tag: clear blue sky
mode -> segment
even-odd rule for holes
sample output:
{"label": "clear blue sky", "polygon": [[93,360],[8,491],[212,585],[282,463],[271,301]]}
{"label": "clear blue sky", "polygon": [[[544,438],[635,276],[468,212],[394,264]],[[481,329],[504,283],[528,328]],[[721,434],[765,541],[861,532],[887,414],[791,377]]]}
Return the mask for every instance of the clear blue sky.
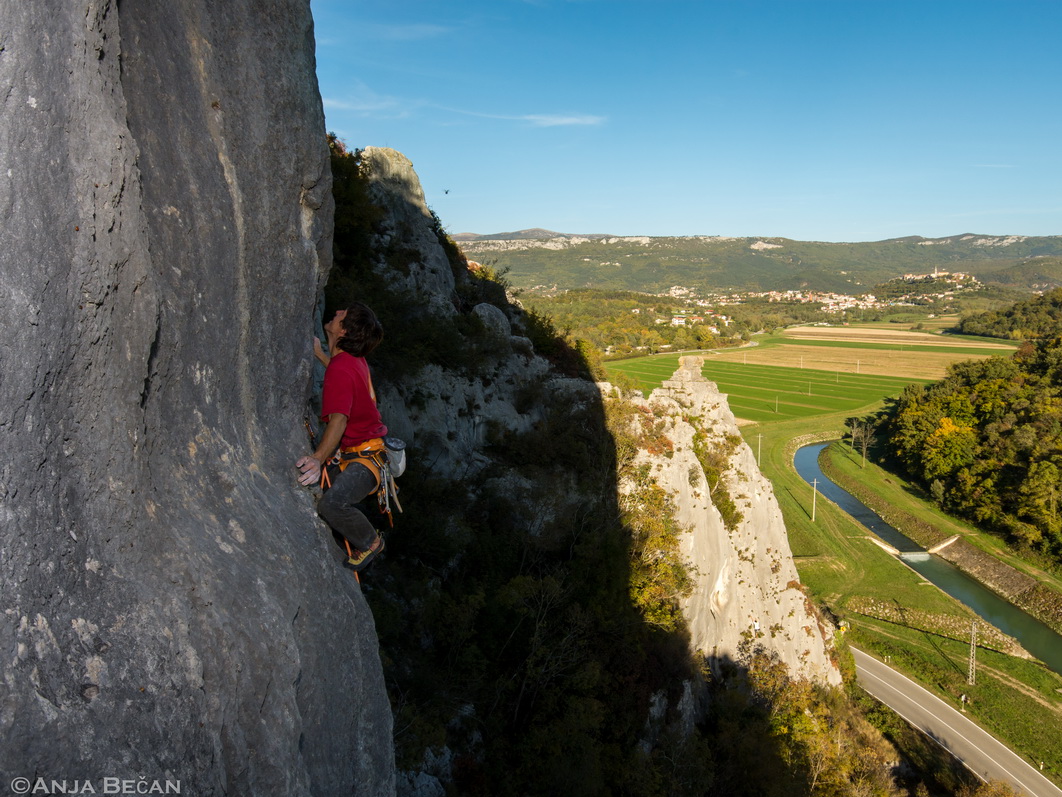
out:
{"label": "clear blue sky", "polygon": [[964,233],[1062,235],[1062,3],[1058,0],[916,0],[418,0],[311,0],[316,30],[318,72],[328,126],[352,147],[387,146],[411,158],[429,202],[450,232],[493,233],[539,226],[573,234],[770,236],[829,241],[867,241],[910,235],[937,237]]}

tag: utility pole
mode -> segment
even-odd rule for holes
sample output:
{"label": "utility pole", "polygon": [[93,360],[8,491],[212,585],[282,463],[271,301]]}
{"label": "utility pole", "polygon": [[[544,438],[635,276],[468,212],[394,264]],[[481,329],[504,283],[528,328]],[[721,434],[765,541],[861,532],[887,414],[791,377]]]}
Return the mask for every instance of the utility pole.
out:
{"label": "utility pole", "polygon": [[816,513],[817,493],[817,478],[813,480],[813,503],[811,521],[815,522]]}
{"label": "utility pole", "polygon": [[970,648],[968,670],[968,684],[972,686],[975,684],[976,652],[977,624],[976,620],[972,620],[971,625]]}
{"label": "utility pole", "polygon": [[757,438],[758,443],[757,446],[757,453],[756,460],[758,467],[760,464],[760,459],[762,439],[762,433],[758,433]]}

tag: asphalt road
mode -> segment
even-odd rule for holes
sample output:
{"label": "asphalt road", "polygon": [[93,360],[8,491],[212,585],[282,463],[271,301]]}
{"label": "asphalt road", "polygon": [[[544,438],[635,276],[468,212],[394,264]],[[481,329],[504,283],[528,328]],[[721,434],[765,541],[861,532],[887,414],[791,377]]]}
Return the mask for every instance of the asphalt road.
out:
{"label": "asphalt road", "polygon": [[895,711],[911,724],[933,738],[974,772],[986,780],[1003,780],[1028,797],[1062,797],[1062,791],[1027,762],[950,705],[883,663],[862,651],[852,648],[857,668],[858,682],[867,692]]}

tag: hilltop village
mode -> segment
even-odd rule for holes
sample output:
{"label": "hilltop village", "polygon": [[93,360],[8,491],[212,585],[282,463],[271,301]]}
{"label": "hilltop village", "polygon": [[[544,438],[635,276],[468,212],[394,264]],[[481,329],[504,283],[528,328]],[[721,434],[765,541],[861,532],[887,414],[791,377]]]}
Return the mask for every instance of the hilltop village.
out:
{"label": "hilltop village", "polygon": [[[932,274],[908,274],[877,287],[877,293],[870,292],[858,295],[853,295],[814,290],[799,290],[720,293],[698,298],[695,289],[674,285],[665,295],[678,299],[684,299],[697,307],[710,307],[745,304],[757,300],[775,303],[818,305],[821,310],[828,313],[840,313],[850,310],[882,310],[893,307],[912,306],[925,306],[948,301],[959,293],[977,290],[984,285],[972,275],[960,272],[936,272]],[[672,323],[696,322],[697,316],[688,316],[686,322],[681,320],[682,316],[675,316]]]}
{"label": "hilltop village", "polygon": [[573,337],[589,342],[606,358],[648,354],[663,351],[736,345],[752,334],[796,323],[843,323],[885,319],[907,321],[958,311],[956,301],[981,291],[985,285],[967,273],[938,271],[927,274],[906,274],[857,295],[810,289],[755,291],[729,291],[703,294],[693,287],[677,285],[657,294],[614,291],[564,290],[540,285],[528,290],[520,301],[553,318],[560,328],[569,330]]}

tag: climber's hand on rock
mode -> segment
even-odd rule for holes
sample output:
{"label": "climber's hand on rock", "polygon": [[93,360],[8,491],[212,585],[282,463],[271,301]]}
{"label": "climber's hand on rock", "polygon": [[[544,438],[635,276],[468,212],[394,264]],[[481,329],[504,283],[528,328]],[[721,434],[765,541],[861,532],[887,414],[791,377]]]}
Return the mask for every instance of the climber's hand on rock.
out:
{"label": "climber's hand on rock", "polygon": [[301,474],[298,479],[299,483],[304,486],[309,486],[319,481],[321,470],[321,462],[312,456],[302,456],[295,464]]}

